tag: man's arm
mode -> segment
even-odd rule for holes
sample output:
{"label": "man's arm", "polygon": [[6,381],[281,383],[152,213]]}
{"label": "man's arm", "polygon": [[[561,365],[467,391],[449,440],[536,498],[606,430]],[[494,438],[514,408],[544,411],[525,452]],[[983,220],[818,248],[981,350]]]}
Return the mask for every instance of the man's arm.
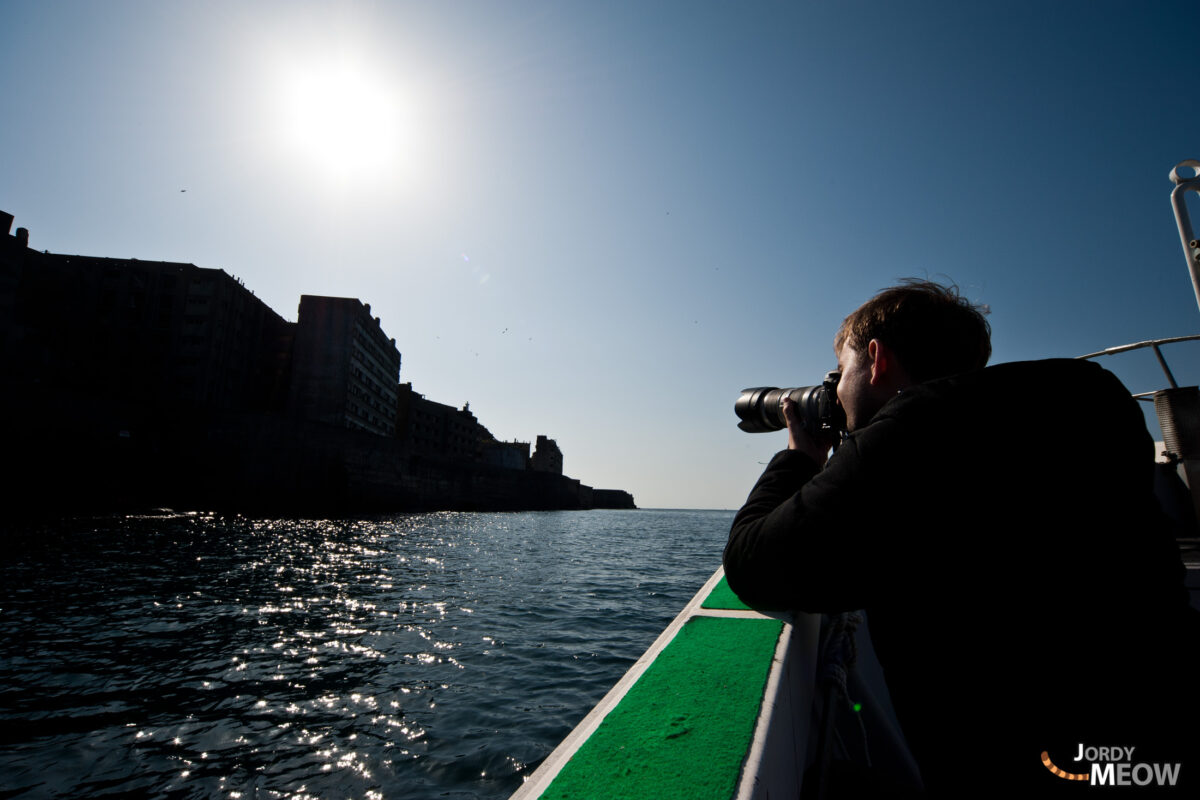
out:
{"label": "man's arm", "polygon": [[887,422],[873,424],[845,442],[823,471],[804,450],[785,450],[773,458],[735,518],[724,554],[725,573],[732,589],[750,606],[764,609],[833,612],[864,607],[875,588],[883,538],[896,532],[884,521],[891,503],[886,500],[894,483],[880,463],[874,444],[891,426]]}

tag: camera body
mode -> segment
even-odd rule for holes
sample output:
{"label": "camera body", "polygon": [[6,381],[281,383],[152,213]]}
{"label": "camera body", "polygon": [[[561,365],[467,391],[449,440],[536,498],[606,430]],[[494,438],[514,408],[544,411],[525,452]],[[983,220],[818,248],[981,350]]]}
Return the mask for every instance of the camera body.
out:
{"label": "camera body", "polygon": [[839,372],[833,371],[826,374],[822,385],[793,388],[759,387],[744,389],[736,401],[734,410],[740,421],[737,425],[741,430],[752,433],[768,432],[786,428],[787,423],[783,413],[783,400],[790,397],[797,406],[806,431],[814,436],[833,435],[836,443],[846,434],[846,419],[844,411],[837,401],[836,389],[841,376]]}

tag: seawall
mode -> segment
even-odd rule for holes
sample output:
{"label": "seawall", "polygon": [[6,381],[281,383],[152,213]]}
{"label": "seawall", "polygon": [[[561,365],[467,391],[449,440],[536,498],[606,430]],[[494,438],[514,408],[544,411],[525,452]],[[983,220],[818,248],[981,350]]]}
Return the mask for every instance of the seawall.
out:
{"label": "seawall", "polygon": [[53,442],[42,438],[15,443],[21,470],[15,493],[18,505],[28,511],[43,508],[54,511],[123,510],[158,506],[286,515],[449,510],[494,511],[635,508],[632,496],[621,490],[595,490],[568,476],[414,453],[397,440],[319,423],[290,420],[266,413],[226,412],[180,424],[100,436],[60,435]]}

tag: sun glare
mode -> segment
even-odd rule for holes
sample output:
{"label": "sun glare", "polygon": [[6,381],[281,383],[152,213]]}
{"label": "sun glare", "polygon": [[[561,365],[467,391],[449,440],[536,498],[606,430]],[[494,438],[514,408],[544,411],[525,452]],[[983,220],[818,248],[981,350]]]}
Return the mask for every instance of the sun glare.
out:
{"label": "sun glare", "polygon": [[382,178],[395,164],[404,134],[397,94],[364,65],[343,60],[324,64],[309,64],[286,71],[280,96],[282,103],[282,139],[289,152],[303,167],[318,169],[340,179]]}

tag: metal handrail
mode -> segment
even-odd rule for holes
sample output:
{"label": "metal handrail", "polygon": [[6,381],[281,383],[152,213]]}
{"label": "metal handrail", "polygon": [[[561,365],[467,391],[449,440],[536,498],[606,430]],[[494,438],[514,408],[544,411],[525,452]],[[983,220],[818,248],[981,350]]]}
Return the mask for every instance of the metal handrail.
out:
{"label": "metal handrail", "polygon": [[1093,353],[1076,357],[1080,360],[1092,359],[1101,356],[1118,354],[1148,347],[1152,348],[1159,363],[1165,374],[1171,388],[1179,388],[1159,348],[1160,345],[1186,341],[1200,340],[1200,334],[1180,337],[1175,337],[1145,341],[1113,347]]}

